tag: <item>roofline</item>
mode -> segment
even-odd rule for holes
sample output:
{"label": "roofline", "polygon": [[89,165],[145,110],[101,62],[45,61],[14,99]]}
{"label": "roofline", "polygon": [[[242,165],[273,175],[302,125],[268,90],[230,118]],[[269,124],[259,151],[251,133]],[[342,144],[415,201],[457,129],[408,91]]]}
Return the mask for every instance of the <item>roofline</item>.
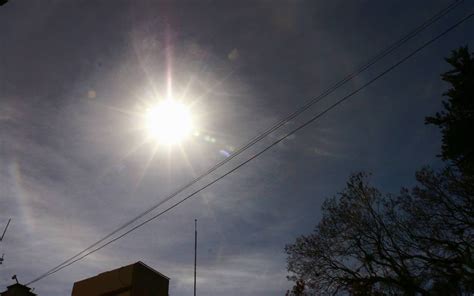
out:
{"label": "roofline", "polygon": [[8,290],[8,289],[12,287],[17,286],[26,287],[24,288],[28,289],[28,292],[31,293],[31,294],[36,296],[37,294],[36,295],[33,291],[32,293],[32,288],[29,287],[23,284],[18,283],[14,283],[14,284],[7,286],[7,290],[7,291],[1,292],[0,293],[1,294],[7,292],[8,292]]}
{"label": "roofline", "polygon": [[141,261],[139,261],[134,264],[140,264],[156,273],[164,277],[169,280],[171,279],[169,277],[165,275],[153,268],[149,266]]}
{"label": "roofline", "polygon": [[110,270],[102,272],[93,276],[76,281],[73,285],[90,279],[101,275],[106,273],[114,271],[122,268],[134,266],[134,265],[139,264],[152,271],[167,279],[168,280],[170,280],[170,278],[153,268],[149,266],[141,261],[139,261],[137,262],[123,266]]}
{"label": "roofline", "polygon": [[21,286],[26,288],[30,290],[33,288],[31,288],[26,285],[19,283],[14,283],[14,284],[7,286],[7,288],[15,286]]}
{"label": "roofline", "polygon": [[114,269],[101,272],[92,276],[90,276],[86,278],[81,279],[74,282],[73,285],[77,283],[83,282],[91,279],[102,275],[108,273],[116,271],[122,268],[134,266],[133,265],[136,263],[132,264],[131,264],[119,267]]}

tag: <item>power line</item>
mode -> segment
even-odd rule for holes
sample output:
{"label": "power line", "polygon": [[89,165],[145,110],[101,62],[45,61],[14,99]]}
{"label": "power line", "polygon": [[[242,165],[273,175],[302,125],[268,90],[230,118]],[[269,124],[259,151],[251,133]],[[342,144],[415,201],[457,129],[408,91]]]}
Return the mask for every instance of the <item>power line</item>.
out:
{"label": "power line", "polygon": [[355,77],[363,72],[378,61],[392,52],[411,39],[462,3],[464,1],[455,1],[441,10],[409,33],[377,54],[364,65],[327,89],[322,93],[294,112],[271,127],[261,134],[254,138],[248,143],[238,149],[231,155],[185,185],[177,190],[167,197],[113,231],[75,255],[53,268],[45,273],[51,272],[89,250],[140,219],[193,185],[207,176],[270,134],[311,107],[348,82]]}
{"label": "power line", "polygon": [[227,158],[212,167],[162,200],[146,210],[134,218],[122,225],[88,247],[46,272],[45,274],[49,273],[83,254],[88,250],[93,248],[140,219],[156,209],[165,203],[212,173],[245,151],[288,122],[301,114],[345,84],[366,70],[374,64],[404,44],[447,14],[463,2],[463,0],[455,1],[442,9],[406,35],[383,50],[370,59],[368,62],[330,87],[285,118],[278,122],[261,134],[252,139],[246,144],[239,148]]}
{"label": "power line", "polygon": [[175,208],[198,193],[213,185],[225,177],[264,153],[291,135],[299,131],[323,116],[328,112],[373,83],[393,70],[402,64],[410,58],[463,23],[472,17],[474,13],[472,13],[462,19],[422,45],[367,82],[360,87],[340,99],[330,106],[307,121],[300,125],[266,147],[262,150],[224,174],[195,191],[176,203],[155,215],[136,225],[119,236],[96,248],[86,253],[82,252],[83,255],[51,271],[44,274],[29,282],[27,285],[34,283],[69,266],[93,253],[97,252],[103,248],[127,235],[137,229]]}

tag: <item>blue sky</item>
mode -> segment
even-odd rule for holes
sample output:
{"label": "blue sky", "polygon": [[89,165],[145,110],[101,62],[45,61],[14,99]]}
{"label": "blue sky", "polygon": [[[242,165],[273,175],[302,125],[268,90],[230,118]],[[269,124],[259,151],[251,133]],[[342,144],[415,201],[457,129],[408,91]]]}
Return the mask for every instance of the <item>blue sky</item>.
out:
{"label": "blue sky", "polygon": [[[145,1],[43,1],[12,0],[0,9],[0,185],[0,225],[12,217],[12,224],[0,248],[6,259],[0,270],[0,288],[12,283],[10,276],[16,273],[21,283],[30,280],[74,254],[160,200],[225,157],[221,150],[229,151],[243,144],[361,65],[376,53],[447,5],[450,1],[180,1],[173,2]],[[69,295],[74,281],[114,268],[141,260],[171,278],[171,295],[188,295],[192,292],[194,219],[199,219],[198,290],[199,295],[283,295],[292,284],[286,280],[284,246],[300,235],[310,232],[319,219],[321,202],[342,188],[349,174],[359,171],[373,172],[373,182],[384,191],[396,193],[400,187],[412,185],[415,170],[425,165],[439,166],[440,135],[436,128],[423,125],[424,117],[441,109],[441,95],[447,87],[438,75],[448,69],[443,59],[453,48],[473,42],[473,21],[466,23],[316,122],[164,216],[95,254],[33,285],[38,295]],[[194,136],[170,151],[144,142],[136,114],[143,112],[144,105],[167,91],[167,76],[172,78],[173,93],[191,105],[198,122],[199,136]],[[454,11],[392,55],[283,128],[212,176],[219,176],[292,128],[360,85],[473,9],[472,3],[466,1]]]}

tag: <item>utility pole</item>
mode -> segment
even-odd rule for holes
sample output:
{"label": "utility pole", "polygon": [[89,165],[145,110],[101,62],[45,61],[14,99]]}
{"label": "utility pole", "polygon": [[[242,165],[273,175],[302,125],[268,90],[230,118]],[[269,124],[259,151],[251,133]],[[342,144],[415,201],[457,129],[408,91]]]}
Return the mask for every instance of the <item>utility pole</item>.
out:
{"label": "utility pole", "polygon": [[196,296],[196,276],[197,258],[197,219],[195,219],[195,242],[194,249],[195,253],[194,260],[194,296]]}

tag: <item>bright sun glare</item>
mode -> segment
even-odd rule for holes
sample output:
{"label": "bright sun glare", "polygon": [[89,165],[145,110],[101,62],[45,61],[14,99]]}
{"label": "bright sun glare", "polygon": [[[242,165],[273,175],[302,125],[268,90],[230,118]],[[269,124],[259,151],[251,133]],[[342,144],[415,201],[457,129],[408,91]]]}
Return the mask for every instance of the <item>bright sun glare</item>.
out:
{"label": "bright sun glare", "polygon": [[177,101],[171,99],[167,99],[148,109],[146,115],[146,128],[150,136],[154,139],[163,144],[171,145],[179,143],[189,135],[192,129],[192,118],[188,107]]}

